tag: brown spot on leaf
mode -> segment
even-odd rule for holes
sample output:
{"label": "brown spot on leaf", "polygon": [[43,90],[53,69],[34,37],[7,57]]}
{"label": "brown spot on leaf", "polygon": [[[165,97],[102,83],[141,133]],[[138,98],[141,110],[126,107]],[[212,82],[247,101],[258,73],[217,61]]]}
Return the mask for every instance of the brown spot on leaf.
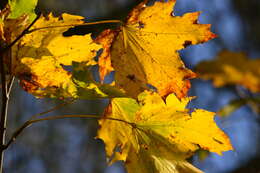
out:
{"label": "brown spot on leaf", "polygon": [[58,20],[63,20],[62,14],[61,16],[58,16]]}
{"label": "brown spot on leaf", "polygon": [[136,78],[134,74],[130,74],[126,76],[128,79],[134,82],[136,81]]}
{"label": "brown spot on leaf", "polygon": [[138,28],[144,28],[145,24],[141,21],[139,21],[138,24],[139,25]]}
{"label": "brown spot on leaf", "polygon": [[129,14],[127,17],[127,24],[133,24],[137,22],[139,17],[139,15],[145,8],[146,0],[145,1],[136,6]]}
{"label": "brown spot on leaf", "polygon": [[183,79],[184,80],[192,79],[197,77],[197,74],[195,73],[190,73],[186,75],[185,75]]}
{"label": "brown spot on leaf", "polygon": [[198,19],[197,19],[192,23],[194,24],[198,24]]}
{"label": "brown spot on leaf", "polygon": [[20,84],[23,89],[28,92],[36,90],[40,87],[38,83],[37,83],[33,80],[33,76],[30,74],[24,74],[20,76]]}
{"label": "brown spot on leaf", "polygon": [[141,147],[146,150],[148,150],[148,145],[144,144],[142,144]]}
{"label": "brown spot on leaf", "polygon": [[214,141],[220,144],[222,144],[224,143],[214,138],[213,139]]}
{"label": "brown spot on leaf", "polygon": [[182,66],[183,67],[178,67],[179,70],[186,70],[186,68]]}
{"label": "brown spot on leaf", "polygon": [[193,43],[191,42],[193,41],[187,40],[186,40],[183,45],[184,49],[185,48]]}

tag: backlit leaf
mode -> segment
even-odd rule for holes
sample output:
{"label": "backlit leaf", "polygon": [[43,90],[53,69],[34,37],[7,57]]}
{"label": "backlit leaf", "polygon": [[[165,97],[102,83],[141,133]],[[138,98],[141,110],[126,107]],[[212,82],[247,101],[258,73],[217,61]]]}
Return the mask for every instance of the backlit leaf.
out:
{"label": "backlit leaf", "polygon": [[184,108],[191,98],[187,98],[180,100],[173,94],[169,95],[166,99],[166,104],[158,94],[154,93],[144,92],[139,97],[139,104],[134,99],[126,98],[119,98],[113,99],[102,120],[98,121],[101,127],[98,133],[98,138],[102,139],[106,145],[107,156],[111,158],[111,162],[119,160],[125,161],[128,172],[156,172],[160,173],[181,172],[200,172],[195,168],[184,160],[191,156],[193,152],[200,148],[220,154],[225,151],[231,150],[232,147],[228,138],[217,126],[214,121],[214,113],[198,109],[190,114],[188,109]]}
{"label": "backlit leaf", "polygon": [[[199,24],[197,22],[199,14],[198,12],[188,13],[182,16],[173,16],[173,7],[175,4],[175,0],[170,0],[166,2],[155,2],[154,5],[146,7],[144,3],[139,4],[129,15],[126,23],[118,29],[105,31],[101,36],[107,37],[107,45],[104,46],[104,50],[109,47],[111,50],[111,55],[104,51],[102,57],[106,57],[106,64],[108,64],[108,57],[110,56],[115,72],[115,79],[116,85],[122,87],[130,96],[135,97],[144,90],[154,86],[161,96],[166,96],[173,92],[180,98],[185,97],[190,86],[189,79],[195,77],[195,74],[190,70],[186,68],[181,60],[177,51],[182,49],[189,45],[197,44],[205,42],[215,37],[215,35],[209,31],[211,25],[205,24]],[[101,78],[111,70],[109,65],[105,73],[101,73]],[[115,37],[110,48],[111,39]]]}
{"label": "backlit leaf", "polygon": [[32,27],[29,34],[24,35],[15,46],[12,47],[12,73],[19,77],[25,90],[37,96],[56,95],[61,95],[75,97],[76,89],[71,78],[71,73],[65,70],[63,66],[71,66],[73,61],[78,62],[86,62],[87,65],[91,65],[95,64],[94,58],[96,54],[96,51],[101,47],[93,42],[90,34],[79,36],[80,35],[64,37],[63,33],[75,25],[84,24],[83,17],[65,14],[58,18],[51,14],[47,17],[41,16]]}

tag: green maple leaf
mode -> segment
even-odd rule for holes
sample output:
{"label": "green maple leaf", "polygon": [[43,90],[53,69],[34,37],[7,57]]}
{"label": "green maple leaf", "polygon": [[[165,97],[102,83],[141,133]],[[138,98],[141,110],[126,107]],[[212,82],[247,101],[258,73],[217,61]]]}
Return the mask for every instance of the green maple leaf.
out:
{"label": "green maple leaf", "polygon": [[8,17],[8,18],[13,19],[19,18],[21,16],[25,14],[26,15],[28,15],[30,20],[32,21],[36,16],[35,11],[34,11],[36,6],[38,2],[38,0],[9,0],[8,3],[10,6],[11,12]]}

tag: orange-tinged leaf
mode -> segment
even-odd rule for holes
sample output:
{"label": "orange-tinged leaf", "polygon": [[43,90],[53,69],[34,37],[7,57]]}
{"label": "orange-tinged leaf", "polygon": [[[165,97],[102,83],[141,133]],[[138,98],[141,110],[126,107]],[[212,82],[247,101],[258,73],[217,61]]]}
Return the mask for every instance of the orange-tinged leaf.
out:
{"label": "orange-tinged leaf", "polygon": [[[29,34],[24,35],[15,46],[12,47],[12,73],[19,77],[24,88],[31,93],[38,96],[44,96],[50,94],[49,91],[53,94],[65,95],[66,96],[73,95],[76,91],[76,89],[71,78],[71,74],[62,67],[64,66],[71,66],[73,61],[78,62],[86,62],[86,65],[90,65],[95,64],[94,58],[97,52],[101,47],[92,41],[90,34],[79,36],[80,35],[64,37],[63,33],[75,25],[84,24],[83,17],[66,14],[64,14],[60,17],[55,17],[51,14],[46,17],[41,16],[32,27]],[[58,93],[63,92],[65,93]]]}
{"label": "orange-tinged leaf", "polygon": [[1,42],[5,41],[4,30],[4,23],[5,19],[6,9],[4,9],[0,11],[0,38]]}
{"label": "orange-tinged leaf", "polygon": [[95,39],[95,42],[102,45],[103,47],[103,51],[100,57],[99,58],[98,62],[99,68],[100,80],[103,81],[106,75],[110,73],[110,72],[114,70],[111,64],[110,56],[110,51],[111,45],[113,41],[116,33],[109,29],[108,29],[104,31]]}
{"label": "orange-tinged leaf", "polygon": [[260,92],[260,72],[259,68],[260,64],[260,59],[250,59],[243,53],[238,53],[226,51],[222,51],[216,58],[215,60],[202,62],[197,67],[197,72],[199,73],[199,77],[203,79],[209,80],[213,80],[213,84],[217,87],[221,87],[225,85],[241,85],[253,92]]}
{"label": "orange-tinged leaf", "polygon": [[165,103],[161,96],[156,93],[145,92],[139,95],[139,104],[136,100],[129,98],[117,98],[113,99],[105,114],[104,118],[99,121],[101,127],[98,133],[98,138],[102,139],[106,145],[106,151],[112,162],[119,160],[125,161],[128,172],[157,172],[162,173],[179,172],[182,167],[184,172],[199,172],[196,168],[186,162],[185,159],[193,154],[194,151],[200,148],[220,154],[225,151],[231,150],[232,147],[228,138],[217,126],[214,120],[214,113],[198,109],[189,114],[189,110],[185,108],[187,103],[192,98],[184,98],[180,100],[173,94],[168,96]]}
{"label": "orange-tinged leaf", "polygon": [[0,19],[0,40],[1,42],[5,41],[4,32],[4,24],[3,20]]}
{"label": "orange-tinged leaf", "polygon": [[154,5],[147,7],[142,3],[135,8],[130,14],[126,23],[113,33],[117,35],[112,43],[111,50],[111,55],[112,65],[115,70],[115,83],[126,90],[130,96],[135,97],[144,90],[149,88],[149,86],[155,87],[162,97],[174,92],[179,98],[185,97],[190,87],[189,79],[195,77],[195,73],[185,67],[179,56],[177,51],[182,49],[189,45],[202,43],[215,37],[215,35],[209,31],[211,25],[205,24],[198,24],[197,21],[199,14],[198,12],[192,13],[188,13],[182,16],[173,16],[172,9],[175,4],[175,0],[170,0],[166,2],[155,2]]}
{"label": "orange-tinged leaf", "polygon": [[[85,25],[83,17],[65,14],[59,17],[54,17],[51,13],[47,17],[39,16],[39,18],[32,26],[16,43],[11,49],[13,55],[9,54],[10,51],[4,53],[4,62],[8,68],[7,73],[14,75],[19,78],[21,84],[24,89],[38,97],[69,98],[91,99],[121,97],[125,96],[124,92],[113,86],[108,84],[101,84],[96,82],[92,77],[90,70],[91,66],[95,64],[94,58],[96,55],[96,51],[101,48],[101,46],[93,42],[90,36],[91,35],[63,37],[63,32],[76,25]],[[18,18],[8,18],[10,11],[9,5],[5,9],[0,12],[0,43],[6,45],[10,45],[30,24],[28,15],[23,15]]]}

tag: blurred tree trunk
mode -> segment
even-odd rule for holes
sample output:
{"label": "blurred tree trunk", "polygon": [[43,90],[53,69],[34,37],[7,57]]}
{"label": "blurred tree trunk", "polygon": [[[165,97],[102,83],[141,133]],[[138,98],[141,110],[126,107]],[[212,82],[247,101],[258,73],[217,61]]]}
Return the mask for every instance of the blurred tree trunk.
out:
{"label": "blurred tree trunk", "polygon": [[260,173],[260,155],[257,156],[251,160],[245,165],[239,168],[232,172],[235,173]]}
{"label": "blurred tree trunk", "polygon": [[247,44],[249,48],[253,46],[258,49],[260,48],[260,5],[260,1],[258,0],[233,0],[233,5],[235,9],[243,20],[243,25],[244,23],[246,33],[248,38],[248,43],[252,43],[251,44]]}

